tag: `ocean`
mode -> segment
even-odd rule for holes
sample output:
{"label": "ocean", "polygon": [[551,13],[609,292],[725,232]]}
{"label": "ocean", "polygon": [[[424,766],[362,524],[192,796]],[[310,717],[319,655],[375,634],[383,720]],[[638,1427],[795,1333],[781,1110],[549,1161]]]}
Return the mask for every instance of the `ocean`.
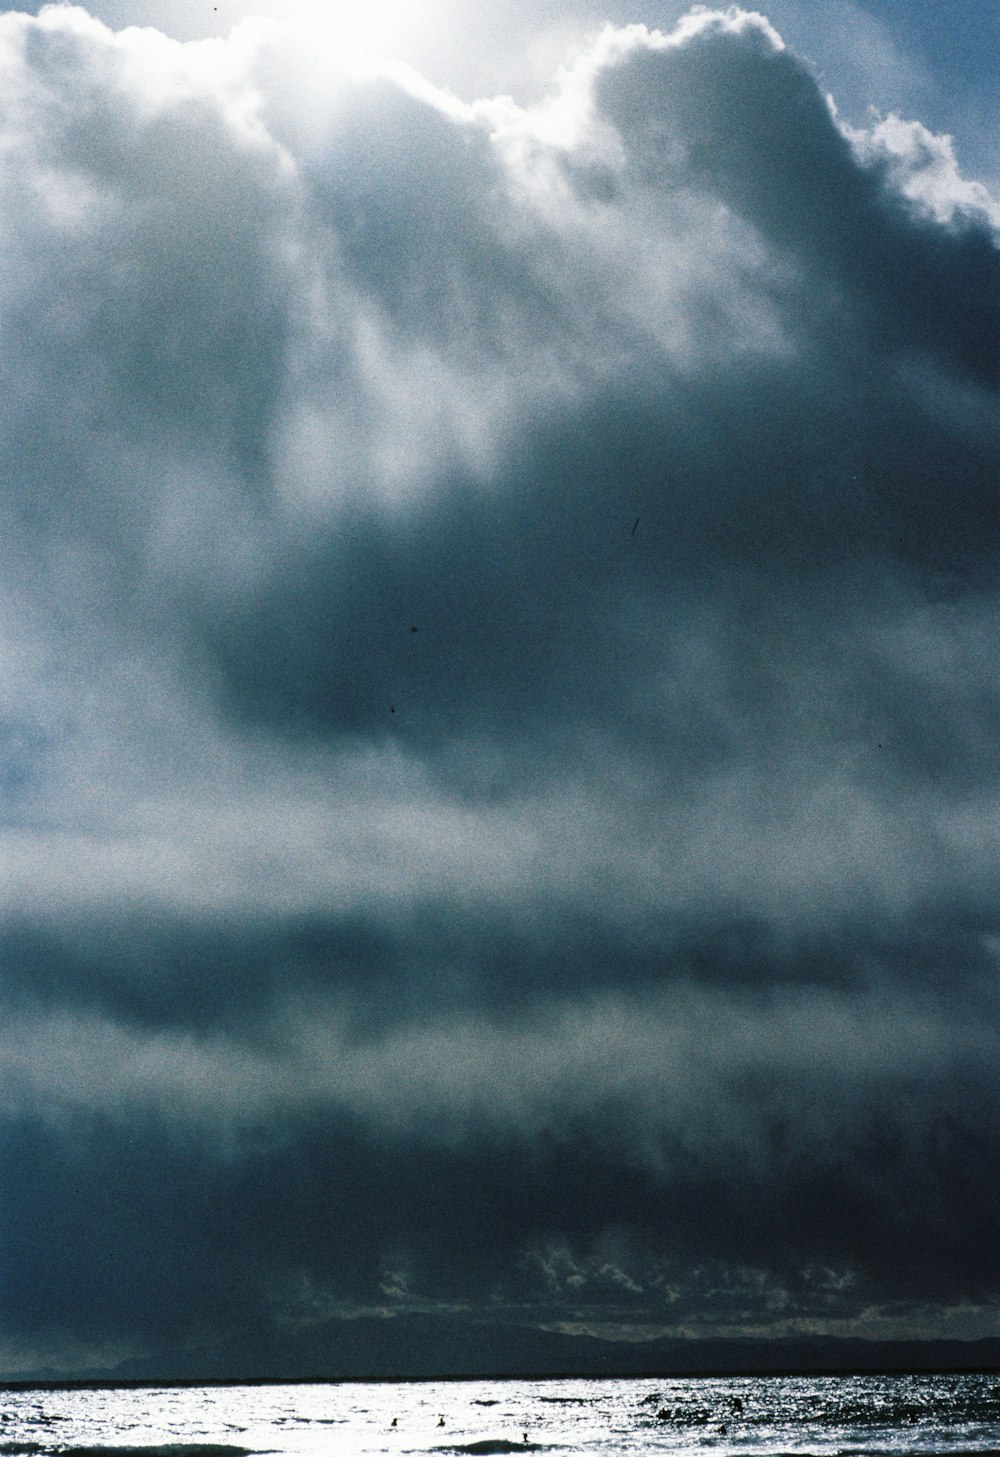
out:
{"label": "ocean", "polygon": [[709,1457],[890,1457],[900,1454],[1000,1453],[1000,1377],[991,1375],[918,1375],[872,1376],[500,1380],[120,1388],[92,1387],[21,1389],[0,1391],[0,1457],[250,1457],[260,1453],[287,1457],[360,1457],[364,1454],[496,1454],[525,1451],[565,1454],[704,1454]]}

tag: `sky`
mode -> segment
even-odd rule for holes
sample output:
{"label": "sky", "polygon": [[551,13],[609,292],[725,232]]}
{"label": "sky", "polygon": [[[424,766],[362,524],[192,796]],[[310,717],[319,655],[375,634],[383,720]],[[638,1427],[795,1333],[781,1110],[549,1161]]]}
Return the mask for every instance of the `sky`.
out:
{"label": "sky", "polygon": [[289,1334],[306,1347],[345,1321],[418,1315],[613,1336],[1000,1335],[1000,853],[998,849],[1000,233],[995,115],[996,11],[970,4],[782,0],[764,13],[581,1],[261,6],[109,3],[0,13],[0,218],[0,696],[0,1375],[169,1363],[225,1341],[237,1353]]}

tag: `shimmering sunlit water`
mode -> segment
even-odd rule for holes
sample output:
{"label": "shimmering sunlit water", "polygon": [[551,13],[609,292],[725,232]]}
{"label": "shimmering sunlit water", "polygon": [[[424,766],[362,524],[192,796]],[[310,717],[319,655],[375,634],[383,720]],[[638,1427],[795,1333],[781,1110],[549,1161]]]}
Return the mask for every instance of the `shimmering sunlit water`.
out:
{"label": "shimmering sunlit water", "polygon": [[235,1457],[268,1452],[283,1457],[344,1457],[348,1454],[499,1453],[522,1450],[572,1454],[703,1454],[707,1457],[788,1457],[792,1454],[859,1454],[945,1454],[1000,1451],[1000,1377],[956,1376],[576,1380],[371,1383],[122,1389],[67,1389],[0,1392],[0,1457]]}

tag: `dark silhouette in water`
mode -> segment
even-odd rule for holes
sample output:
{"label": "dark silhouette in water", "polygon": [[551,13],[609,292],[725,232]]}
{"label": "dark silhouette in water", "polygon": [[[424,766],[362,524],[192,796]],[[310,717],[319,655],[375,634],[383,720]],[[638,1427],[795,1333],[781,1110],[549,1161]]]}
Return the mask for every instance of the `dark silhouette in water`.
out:
{"label": "dark silhouette in water", "polygon": [[471,1454],[471,1457],[500,1457],[504,1454],[541,1451],[545,1449],[543,1445],[529,1441],[527,1433],[523,1433],[521,1444],[506,1438],[487,1438],[450,1446],[433,1448],[437,1452],[447,1452],[461,1454]]}

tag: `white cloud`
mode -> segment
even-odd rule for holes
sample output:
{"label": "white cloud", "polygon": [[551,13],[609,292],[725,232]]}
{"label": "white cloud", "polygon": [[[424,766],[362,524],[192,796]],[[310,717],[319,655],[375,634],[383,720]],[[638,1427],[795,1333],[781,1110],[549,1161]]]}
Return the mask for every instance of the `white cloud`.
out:
{"label": "white cloud", "polygon": [[844,123],[843,129],[865,165],[884,168],[892,187],[927,211],[938,223],[945,224],[960,219],[988,222],[994,229],[1000,229],[1000,203],[982,183],[963,177],[958,166],[952,137],[936,135],[918,121],[908,121],[893,113],[875,120],[868,129],[855,129]]}

